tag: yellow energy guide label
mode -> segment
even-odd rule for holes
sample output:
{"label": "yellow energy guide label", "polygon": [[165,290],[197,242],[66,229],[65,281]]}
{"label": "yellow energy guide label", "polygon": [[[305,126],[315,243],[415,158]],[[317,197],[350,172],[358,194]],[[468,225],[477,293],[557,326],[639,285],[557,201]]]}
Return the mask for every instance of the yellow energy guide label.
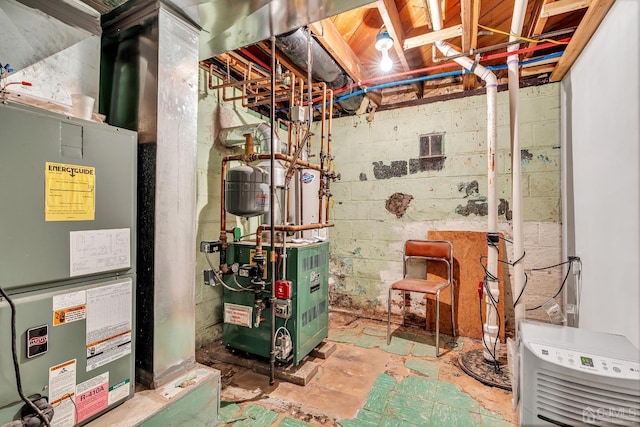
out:
{"label": "yellow energy guide label", "polygon": [[45,169],[45,221],[83,221],[95,219],[95,168],[93,167],[46,162]]}

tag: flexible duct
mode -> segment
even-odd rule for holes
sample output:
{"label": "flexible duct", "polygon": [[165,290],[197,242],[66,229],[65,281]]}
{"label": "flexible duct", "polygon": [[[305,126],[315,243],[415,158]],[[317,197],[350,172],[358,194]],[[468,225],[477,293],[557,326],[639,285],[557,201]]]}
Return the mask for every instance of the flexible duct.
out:
{"label": "flexible duct", "polygon": [[[311,50],[311,54],[313,58],[311,74],[315,80],[326,82],[329,88],[334,89],[351,86],[354,82],[341,68],[315,39],[312,37]],[[290,33],[277,37],[276,44],[281,51],[297,66],[306,71],[308,68],[308,42],[306,34],[301,28]],[[343,102],[340,102],[340,106],[347,112],[355,112],[359,107],[363,99],[364,95],[359,95],[348,99]]]}
{"label": "flexible duct", "polygon": [[[259,153],[271,153],[271,128],[267,123],[259,123],[243,125],[224,129],[220,131],[218,138],[219,142],[223,145],[230,148],[244,145],[246,140],[245,135],[249,134],[253,136],[254,142],[259,148]],[[286,154],[287,150],[286,144],[280,141],[277,135],[275,135],[274,145],[279,153]]]}
{"label": "flexible duct", "polygon": [[[467,57],[458,57],[453,60],[478,76],[486,83],[487,103],[487,130],[488,160],[488,225],[487,229],[488,235],[497,235],[498,230],[497,211],[497,128],[497,78],[492,71]],[[499,347],[498,333],[499,329],[497,320],[498,312],[492,301],[499,301],[498,272],[497,273],[498,256],[497,243],[488,245],[487,268],[486,278],[488,289],[486,300],[486,321],[483,327],[483,342],[485,347],[483,353],[486,360],[491,361],[495,360]],[[434,31],[442,30],[442,19],[438,0],[429,0],[429,7]],[[458,51],[445,42],[441,40],[434,43],[444,56],[460,55]]]}

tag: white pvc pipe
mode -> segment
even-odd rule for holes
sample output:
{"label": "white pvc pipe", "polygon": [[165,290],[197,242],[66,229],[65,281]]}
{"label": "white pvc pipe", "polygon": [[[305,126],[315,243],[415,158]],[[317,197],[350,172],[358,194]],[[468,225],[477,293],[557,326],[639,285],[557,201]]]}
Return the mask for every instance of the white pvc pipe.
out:
{"label": "white pvc pipe", "polygon": [[[524,254],[522,204],[521,169],[521,153],[519,137],[519,57],[517,53],[507,57],[510,116],[512,187],[512,213],[513,235],[513,253],[514,261],[521,259]],[[514,35],[520,35],[523,27],[524,18],[528,0],[515,0],[511,28],[510,42],[518,40]],[[514,300],[521,294],[525,281],[524,264],[522,260],[514,265],[514,272],[512,293]],[[516,339],[517,339],[520,320],[525,319],[525,306],[522,298],[515,308]],[[508,52],[513,52],[519,48],[519,44],[508,45]]]}
{"label": "white pvc pipe", "polygon": [[[488,233],[498,233],[497,213],[498,209],[497,196],[497,79],[494,73],[483,66],[476,63],[467,57],[454,58],[454,61],[475,74],[486,83],[487,103],[487,140],[488,174]],[[483,326],[483,341],[484,349],[483,354],[486,360],[493,361],[500,348],[500,343],[498,337],[498,331],[497,312],[494,307],[490,295],[486,296],[486,320]],[[495,301],[499,301],[499,289],[497,280],[492,280],[491,277],[498,278],[498,254],[497,245],[488,245],[487,267],[489,292]],[[434,31],[442,30],[442,20],[438,0],[429,0],[429,7],[431,14],[431,19]],[[461,54],[457,50],[441,40],[434,43],[444,56],[451,56]]]}

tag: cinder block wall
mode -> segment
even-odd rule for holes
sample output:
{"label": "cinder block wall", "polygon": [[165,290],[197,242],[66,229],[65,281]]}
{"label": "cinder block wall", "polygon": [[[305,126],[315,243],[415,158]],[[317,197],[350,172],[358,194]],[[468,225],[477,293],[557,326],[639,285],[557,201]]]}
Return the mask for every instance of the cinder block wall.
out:
{"label": "cinder block wall", "polygon": [[[403,242],[409,238],[426,237],[429,230],[486,231],[487,218],[482,203],[487,194],[486,123],[486,96],[466,98],[376,113],[370,123],[365,116],[334,119],[332,146],[336,168],[343,178],[330,186],[333,194],[331,218],[336,227],[330,229],[331,249],[331,298],[334,307],[355,308],[366,315],[383,319],[386,314],[387,287],[402,275],[401,258]],[[531,273],[532,268],[561,262],[560,210],[560,136],[559,84],[521,89],[521,144],[523,148],[523,196],[525,227],[525,267],[530,275],[525,300],[528,305],[542,303],[554,294],[562,279],[560,269]],[[228,152],[213,142],[222,128],[258,122],[261,118],[241,107],[240,102],[232,103],[222,101],[220,92],[207,90],[207,74],[201,70],[200,79],[198,123],[198,240],[216,240],[219,234],[220,180],[221,157]],[[201,347],[221,336],[222,309],[221,289],[203,286],[201,278],[207,261],[198,252],[196,270],[196,346]],[[498,95],[499,197],[505,200],[500,218],[500,229],[508,239],[512,236],[512,228],[504,213],[507,204],[511,206],[509,142],[509,118],[507,92]],[[419,158],[419,135],[444,132],[444,161],[430,171],[428,166],[413,159]],[[386,209],[387,202],[397,192],[413,197],[401,217]],[[545,313],[531,312],[530,316],[545,319]],[[212,260],[218,266],[217,254]],[[508,244],[509,258],[513,258]]]}
{"label": "cinder block wall", "polygon": [[[332,146],[337,170],[342,173],[342,180],[332,185],[333,200],[331,213],[335,228],[330,229],[332,298],[334,306],[357,309],[372,317],[385,318],[388,286],[403,275],[401,263],[403,242],[410,238],[426,238],[429,230],[455,230],[484,231],[487,227],[486,206],[482,204],[487,195],[486,96],[477,96],[376,113],[370,123],[365,116],[340,118],[334,121]],[[529,307],[545,301],[554,294],[562,279],[562,269],[531,273],[531,269],[561,262],[560,191],[560,106],[559,83],[521,89],[521,131],[525,248],[527,256],[524,260],[529,279],[524,299]],[[499,214],[500,229],[509,240],[512,235],[512,226],[505,215],[511,207],[511,185],[508,93],[502,91],[498,96],[498,197],[503,200]],[[419,136],[432,133],[444,133],[444,161],[419,166]],[[411,197],[404,213],[386,209],[391,197],[398,192]],[[546,313],[537,311],[527,315],[547,320]],[[512,248],[508,245],[509,260],[514,260]]]}

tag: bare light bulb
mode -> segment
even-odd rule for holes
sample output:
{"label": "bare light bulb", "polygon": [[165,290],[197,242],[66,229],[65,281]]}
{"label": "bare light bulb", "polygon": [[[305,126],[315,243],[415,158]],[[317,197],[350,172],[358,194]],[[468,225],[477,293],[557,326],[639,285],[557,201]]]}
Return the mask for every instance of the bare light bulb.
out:
{"label": "bare light bulb", "polygon": [[391,70],[393,66],[393,62],[389,55],[388,50],[389,49],[384,49],[386,50],[382,50],[382,55],[380,63],[380,67],[383,72],[387,72]]}
{"label": "bare light bulb", "polygon": [[386,30],[378,33],[376,39],[375,48],[380,51],[382,55],[380,63],[380,67],[383,72],[389,72],[393,67],[393,62],[389,55],[389,51],[394,45],[393,39],[389,35]]}

